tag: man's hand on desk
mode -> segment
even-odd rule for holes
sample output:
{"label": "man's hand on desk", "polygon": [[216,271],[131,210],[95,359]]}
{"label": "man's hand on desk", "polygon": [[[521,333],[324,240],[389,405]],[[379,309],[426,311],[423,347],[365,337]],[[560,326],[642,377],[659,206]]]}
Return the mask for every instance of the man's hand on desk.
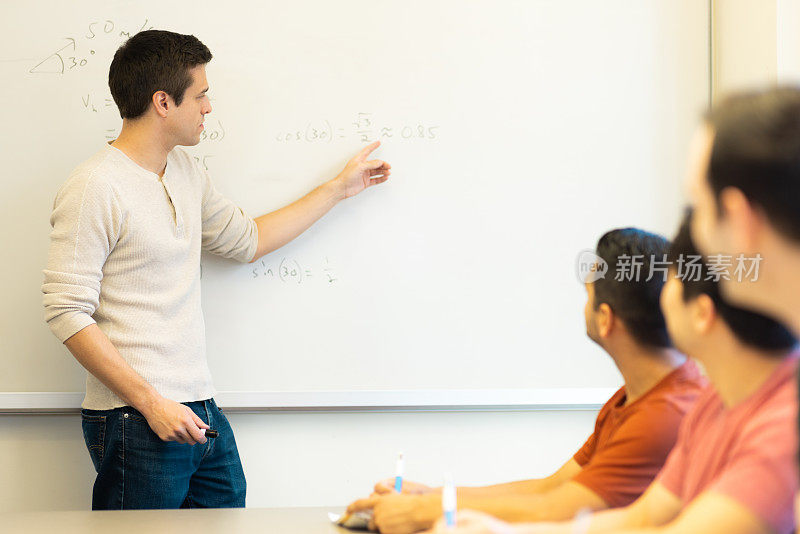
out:
{"label": "man's hand on desk", "polygon": [[378,530],[383,534],[409,534],[430,528],[442,514],[441,496],[437,493],[431,493],[420,495],[412,495],[392,493],[383,495],[374,495],[368,498],[356,501],[349,506],[347,511],[351,513],[369,509],[373,509],[373,524],[369,526],[373,530]]}

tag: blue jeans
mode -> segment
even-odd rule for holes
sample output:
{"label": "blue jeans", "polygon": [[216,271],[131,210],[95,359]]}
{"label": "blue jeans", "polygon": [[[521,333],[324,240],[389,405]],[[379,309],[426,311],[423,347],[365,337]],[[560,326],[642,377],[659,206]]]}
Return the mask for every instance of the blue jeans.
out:
{"label": "blue jeans", "polygon": [[96,510],[117,509],[149,509],[205,507],[245,507],[246,483],[232,429],[213,399],[186,403],[201,419],[218,432],[218,438],[209,438],[206,444],[189,445],[163,441],[154,433],[141,413],[129,406],[110,410],[81,410],[84,438],[97,474],[93,489],[92,508]]}

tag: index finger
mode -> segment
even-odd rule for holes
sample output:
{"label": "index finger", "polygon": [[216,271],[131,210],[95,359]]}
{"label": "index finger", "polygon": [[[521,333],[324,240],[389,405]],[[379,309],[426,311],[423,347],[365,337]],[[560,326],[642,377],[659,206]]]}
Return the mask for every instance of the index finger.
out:
{"label": "index finger", "polygon": [[349,505],[347,509],[347,513],[354,513],[363,510],[372,509],[380,497],[371,497],[357,500]]}
{"label": "index finger", "polygon": [[364,147],[359,153],[358,157],[363,160],[373,151],[381,145],[381,141],[376,141]]}

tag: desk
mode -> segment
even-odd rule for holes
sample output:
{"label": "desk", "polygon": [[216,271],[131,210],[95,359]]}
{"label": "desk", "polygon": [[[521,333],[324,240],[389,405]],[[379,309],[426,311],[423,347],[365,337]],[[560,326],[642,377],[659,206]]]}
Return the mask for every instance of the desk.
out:
{"label": "desk", "polygon": [[334,507],[298,507],[292,508],[200,509],[166,510],[84,511],[37,512],[13,513],[0,517],[0,531],[11,534],[37,534],[44,533],[67,534],[183,534],[227,533],[296,534],[342,534],[348,531],[330,523],[326,512],[333,511],[339,513],[343,509]]}

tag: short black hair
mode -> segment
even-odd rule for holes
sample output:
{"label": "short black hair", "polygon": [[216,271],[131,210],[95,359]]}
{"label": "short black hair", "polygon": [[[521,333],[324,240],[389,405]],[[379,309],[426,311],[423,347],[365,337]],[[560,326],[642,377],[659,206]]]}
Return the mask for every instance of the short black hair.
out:
{"label": "short black hair", "polygon": [[122,118],[134,119],[143,115],[147,110],[153,94],[158,91],[164,91],[180,106],[186,90],[193,83],[189,70],[199,65],[207,64],[212,58],[210,50],[195,36],[160,30],[147,30],[136,34],[130,38],[116,51],[109,70],[109,88]]}
{"label": "short black hair", "polygon": [[[665,281],[663,273],[650,276],[650,268],[652,260],[661,261],[665,259],[669,244],[668,240],[662,236],[634,228],[622,228],[609,231],[602,236],[597,243],[596,254],[608,264],[608,271],[606,276],[593,282],[594,290],[594,308],[605,302],[623,322],[633,338],[642,345],[660,348],[668,348],[672,346],[660,306],[660,293]],[[633,276],[631,280],[617,279],[616,273],[626,269],[625,262],[630,266],[634,257],[637,264],[641,265],[641,276]]]}
{"label": "short black hair", "polygon": [[710,185],[718,201],[721,191],[727,187],[736,187],[754,204],[761,208],[768,219],[781,234],[795,241],[800,241],[800,87],[779,86],[764,90],[737,93],[725,98],[704,115],[706,122],[715,132],[707,176]]}
{"label": "short black hair", "polygon": [[[683,288],[683,301],[688,302],[703,294],[707,295],[713,302],[717,313],[728,326],[739,341],[752,347],[766,351],[789,350],[798,342],[789,330],[776,320],[756,312],[730,305],[723,298],[720,292],[719,284],[711,273],[707,261],[696,248],[691,237],[691,209],[687,211],[669,250],[668,260],[671,267],[677,269],[678,262],[682,259],[684,263],[691,258],[703,258],[694,263],[698,268],[692,271],[690,277],[687,272],[680,278]],[[681,276],[676,271],[674,276]]]}

